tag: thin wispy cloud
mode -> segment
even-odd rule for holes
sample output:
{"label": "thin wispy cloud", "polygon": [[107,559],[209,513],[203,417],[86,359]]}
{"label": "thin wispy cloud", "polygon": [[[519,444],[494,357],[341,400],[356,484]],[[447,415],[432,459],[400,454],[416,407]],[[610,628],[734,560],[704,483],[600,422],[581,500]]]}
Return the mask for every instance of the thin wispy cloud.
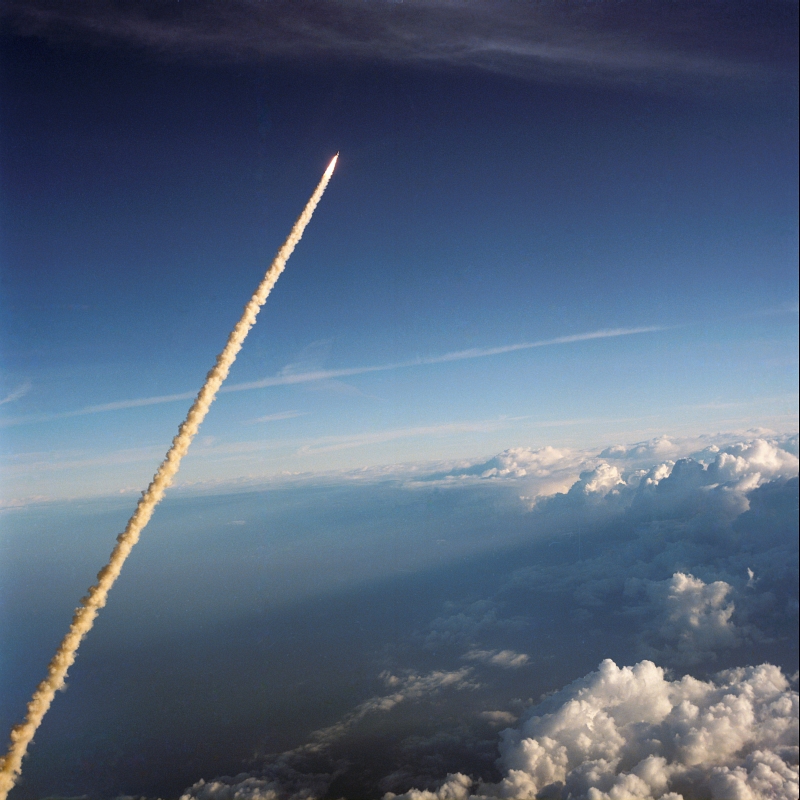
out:
{"label": "thin wispy cloud", "polygon": [[[489,432],[500,429],[523,417],[502,417],[482,420],[464,420],[426,426],[414,426],[347,435],[284,439],[249,439],[245,441],[198,443],[197,450],[203,453],[204,459],[218,461],[242,459],[250,454],[262,454],[266,451],[288,450],[298,455],[308,455],[352,448],[406,438],[440,436],[471,432]],[[124,449],[103,453],[73,450],[23,453],[8,457],[2,465],[2,472],[6,477],[21,476],[43,472],[72,471],[89,467],[114,467],[124,464],[149,462],[162,451],[157,444],[145,447]]]}
{"label": "thin wispy cloud", "polygon": [[310,455],[383,443],[400,439],[422,437],[436,437],[464,433],[482,433],[491,432],[505,427],[510,423],[524,418],[520,417],[507,417],[489,420],[450,423],[428,426],[409,427],[344,436],[331,436],[318,439],[299,448],[298,455]]}
{"label": "thin wispy cloud", "polygon": [[396,3],[366,3],[355,0],[315,1],[293,4],[231,0],[225,3],[134,4],[102,0],[88,0],[79,4],[62,0],[8,0],[4,13],[18,32],[59,40],[70,39],[108,46],[132,45],[154,55],[212,58],[222,61],[255,62],[271,59],[295,60],[326,59],[467,69],[546,81],[637,81],[644,76],[739,80],[794,70],[784,43],[793,33],[791,4],[769,3],[771,12],[759,18],[730,14],[713,4],[638,3],[594,4],[449,2],[436,0]]}
{"label": "thin wispy cloud", "polygon": [[650,326],[646,327],[609,329],[530,342],[525,342],[495,347],[473,348],[447,353],[438,356],[420,357],[403,361],[380,365],[339,369],[286,373],[282,371],[278,375],[255,381],[229,385],[224,391],[239,391],[349,377],[364,374],[459,361],[501,355],[518,351],[550,346],[667,330],[662,326]]}
{"label": "thin wispy cloud", "polygon": [[704,403],[683,404],[674,407],[680,409],[717,409],[747,407],[753,406],[760,407],[770,404],[774,404],[783,403],[797,405],[798,399],[798,392],[774,396],[762,396],[740,400],[722,401],[724,400],[711,401]]}
{"label": "thin wispy cloud", "polygon": [[98,467],[117,467],[121,465],[150,462],[162,453],[163,447],[155,445],[145,447],[121,449],[105,453],[94,453],[87,451],[56,451],[24,453],[5,457],[2,466],[2,473],[5,478],[50,472],[69,471]]}
{"label": "thin wispy cloud", "polygon": [[[387,364],[336,369],[318,369],[303,372],[283,369],[276,375],[253,381],[223,386],[220,393],[246,391],[274,387],[319,382],[367,374],[495,356],[530,349],[655,332],[668,330],[670,326],[646,326],[640,327],[607,329],[529,342],[517,343],[495,347],[473,348],[443,354],[437,356],[421,357]],[[74,411],[11,418],[0,421],[0,427],[50,421],[86,415],[194,399],[195,391],[118,401],[90,406]]]}
{"label": "thin wispy cloud", "polygon": [[18,400],[27,394],[32,387],[31,383],[28,381],[19,386],[8,394],[8,395],[0,400],[0,405],[2,405]]}
{"label": "thin wispy cloud", "polygon": [[267,415],[243,422],[242,424],[249,425],[254,424],[271,422],[291,419],[306,415],[309,413],[295,410],[290,411],[279,412]]}
{"label": "thin wispy cloud", "polygon": [[[599,417],[579,419],[538,420],[523,416],[502,416],[485,419],[461,420],[420,426],[409,426],[339,435],[299,438],[248,439],[244,441],[198,442],[196,448],[207,462],[241,462],[253,456],[261,457],[267,452],[286,452],[302,457],[377,445],[397,440],[443,438],[471,433],[482,434],[509,429],[523,420],[533,428],[554,428],[607,423],[609,419]],[[102,454],[73,450],[23,453],[7,458],[1,472],[8,478],[23,478],[34,473],[51,472],[73,472],[78,469],[108,467],[149,462],[161,452],[158,445],[125,449]],[[422,460],[416,466],[429,465],[434,462]],[[632,421],[627,416],[623,421]],[[227,479],[217,483],[225,484]]]}
{"label": "thin wispy cloud", "polygon": [[800,311],[800,304],[795,300],[789,300],[772,307],[761,309],[753,313],[753,316],[767,316],[790,315],[790,314],[797,315]]}

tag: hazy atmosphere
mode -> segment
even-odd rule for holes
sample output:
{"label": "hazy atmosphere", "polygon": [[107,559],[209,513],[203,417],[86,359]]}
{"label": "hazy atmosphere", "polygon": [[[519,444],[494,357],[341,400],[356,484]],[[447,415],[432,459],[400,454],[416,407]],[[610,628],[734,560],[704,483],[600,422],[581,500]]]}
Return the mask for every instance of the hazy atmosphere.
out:
{"label": "hazy atmosphere", "polygon": [[169,489],[137,544],[32,743],[10,799],[127,797],[196,800],[740,799],[798,797],[798,401],[797,2],[730,3],[222,2],[9,1],[0,15],[0,756],[80,603],[124,528],[234,325],[334,155],[340,155],[329,185]]}

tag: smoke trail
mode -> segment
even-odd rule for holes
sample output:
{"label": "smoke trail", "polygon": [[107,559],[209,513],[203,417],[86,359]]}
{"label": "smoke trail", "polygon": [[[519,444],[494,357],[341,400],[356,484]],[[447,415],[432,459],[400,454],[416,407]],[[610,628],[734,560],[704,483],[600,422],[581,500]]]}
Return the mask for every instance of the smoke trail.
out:
{"label": "smoke trail", "polygon": [[245,307],[243,315],[229,336],[225,347],[213,367],[173,441],[172,445],[123,532],[118,537],[108,563],[98,574],[98,582],[91,587],[76,610],[69,630],[49,665],[47,677],[39,684],[29,704],[26,720],[12,729],[10,747],[0,766],[0,800],[4,800],[18,778],[27,748],[59,689],[63,687],[67,671],[74,662],[80,642],[90,630],[99,611],[106,604],[109,591],[120,573],[124,563],[177,472],[181,462],[199,428],[257,316],[309,222],[327,186],[338,158],[338,153],[330,163],[322,178],[253,296]]}

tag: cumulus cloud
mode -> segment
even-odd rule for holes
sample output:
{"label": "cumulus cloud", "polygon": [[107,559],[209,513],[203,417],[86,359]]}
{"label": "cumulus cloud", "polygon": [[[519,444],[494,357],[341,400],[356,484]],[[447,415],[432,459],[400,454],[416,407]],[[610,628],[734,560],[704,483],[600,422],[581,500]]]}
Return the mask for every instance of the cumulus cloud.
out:
{"label": "cumulus cloud", "polygon": [[570,488],[569,493],[573,495],[578,495],[604,497],[617,489],[618,486],[627,486],[618,468],[602,462],[593,469],[581,473],[577,482]]}
{"label": "cumulus cloud", "polygon": [[665,434],[645,442],[642,442],[627,446],[621,445],[614,445],[604,449],[600,454],[601,458],[616,459],[645,459],[649,461],[673,457],[680,453],[680,445]]}
{"label": "cumulus cloud", "polygon": [[497,784],[475,784],[463,774],[450,775],[436,792],[410,791],[402,795],[387,794],[384,800],[463,800],[489,797],[512,798],[548,797],[593,800],[679,800],[700,795],[714,800],[788,798],[798,797],[798,697],[779,668],[768,664],[725,671],[707,683],[688,676],[672,682],[666,679],[664,671],[648,660],[622,669],[606,659],[598,670],[577,681],[530,710],[519,728],[501,732],[500,763],[506,776]]}
{"label": "cumulus cloud", "polygon": [[323,795],[327,787],[327,781],[323,780],[315,784],[305,786],[294,791],[287,790],[286,784],[281,781],[257,778],[244,773],[232,778],[221,778],[207,782],[201,779],[181,796],[180,800],[313,800]]}
{"label": "cumulus cloud", "polygon": [[[625,651],[623,657],[648,657],[670,666],[719,665],[719,655],[784,635],[786,622],[796,616],[796,536],[786,533],[796,528],[796,436],[748,439],[669,440],[670,450],[694,454],[642,468],[622,457],[607,461],[591,454],[561,453],[574,477],[568,490],[534,500],[528,520],[529,551],[508,575],[494,581],[494,592],[470,603],[448,602],[427,627],[426,644],[430,649],[463,648],[475,653],[530,652],[530,644],[514,639],[542,616],[529,608],[549,596],[572,626],[618,624],[638,646]],[[522,492],[526,481],[538,481],[518,468],[527,460],[542,464],[541,451],[511,450],[499,455],[491,468],[513,464],[516,470],[484,479],[481,472],[491,461],[473,465],[473,474],[481,485],[507,484]],[[556,471],[563,465],[552,450],[546,453],[547,469]],[[666,449],[662,436],[647,451]],[[574,474],[580,458],[585,468]]]}
{"label": "cumulus cloud", "polygon": [[651,602],[637,607],[636,611],[648,615],[649,625],[645,628],[644,637],[650,646],[650,655],[656,656],[661,664],[691,665],[715,659],[718,650],[738,646],[742,633],[731,620],[736,606],[730,598],[734,588],[723,580],[707,584],[691,575],[677,572],[670,579],[662,581],[643,581],[631,578],[626,587],[626,594],[633,595],[643,590]]}
{"label": "cumulus cloud", "polygon": [[685,457],[691,457],[704,462],[712,461],[718,452],[732,452],[751,447],[754,442],[763,441],[793,455],[798,456],[798,434],[777,435],[762,429],[745,432],[742,438],[728,434],[706,435],[680,438],[664,434],[645,441],[628,444],[616,444],[600,450],[599,457],[604,459],[621,460],[638,466],[651,465],[656,462]]}
{"label": "cumulus cloud", "polygon": [[[563,796],[584,797],[661,797],[676,788],[678,794],[710,792],[712,797],[731,797],[714,793],[714,787],[723,773],[744,787],[761,773],[759,753],[768,753],[782,763],[791,777],[781,778],[783,797],[797,791],[797,749],[798,697],[778,668],[768,665],[733,670],[720,674],[715,681],[702,682],[688,676],[673,682],[666,680],[663,671],[648,660],[622,669],[609,660],[603,662],[598,671],[576,682],[532,711],[517,731],[505,732],[500,750],[507,776],[497,789],[502,796],[531,796],[551,785]],[[749,757],[753,766],[748,772],[746,761]]]}
{"label": "cumulus cloud", "polygon": [[622,460],[604,461],[584,472],[567,492],[540,499],[533,506],[532,525],[549,545],[568,546],[574,560],[552,562],[552,558],[519,567],[511,583],[556,595],[571,596],[573,613],[595,614],[623,607],[638,617],[639,641],[647,646],[638,654],[681,666],[713,660],[713,652],[750,642],[755,627],[777,631],[786,621],[775,606],[785,603],[785,615],[795,614],[797,540],[787,532],[796,527],[798,460],[790,451],[795,437],[760,438],[702,446],[694,456],[662,462],[644,470],[631,468]]}
{"label": "cumulus cloud", "polygon": [[509,449],[501,453],[484,463],[475,465],[461,470],[456,470],[452,474],[478,475],[483,478],[504,477],[523,477],[527,475],[533,475],[538,477],[549,476],[556,465],[562,467],[568,452],[548,446],[537,450],[522,447]]}
{"label": "cumulus cloud", "polygon": [[390,792],[384,795],[384,800],[392,800],[396,798],[400,800],[468,800],[473,783],[472,779],[462,773],[448,774],[446,781],[437,789],[432,791],[412,789],[401,795],[397,795]]}
{"label": "cumulus cloud", "polygon": [[[756,439],[749,442],[740,442],[729,445],[721,451],[709,468],[709,473],[714,481],[743,492],[760,485],[767,481],[796,476],[798,472],[798,459],[796,454],[764,439]],[[786,444],[791,446],[793,440],[789,439]]]}
{"label": "cumulus cloud", "polygon": [[[640,458],[639,445],[625,449],[608,460],[602,457],[609,449],[602,451],[599,458],[584,458],[586,467],[567,491],[542,500],[556,501],[563,512],[578,509],[585,514],[587,503],[606,510],[628,508],[633,516],[665,519],[710,514],[721,520],[730,520],[749,508],[747,493],[769,482],[789,479],[798,476],[798,457],[790,452],[794,437],[774,437],[730,442],[721,447],[712,444],[689,456],[660,462],[647,469],[638,468]],[[652,449],[678,449],[672,444],[667,448],[662,437]]]}
{"label": "cumulus cloud", "polygon": [[508,727],[517,722],[518,717],[512,713],[507,711],[496,710],[494,711],[482,711],[479,716],[493,726],[498,727]]}
{"label": "cumulus cloud", "polygon": [[[685,493],[689,490],[704,488],[707,492],[720,487],[742,493],[770,481],[798,476],[798,436],[794,435],[758,436],[740,439],[728,435],[679,439],[663,436],[631,445],[616,445],[597,451],[580,451],[548,446],[536,449],[522,447],[510,448],[491,458],[459,466],[432,476],[437,479],[474,478],[485,480],[514,480],[522,487],[531,487],[527,494],[537,499],[563,493],[603,496],[615,490],[653,489],[664,480],[673,476],[668,489]],[[626,497],[633,499],[629,490]]]}
{"label": "cumulus cloud", "polygon": [[715,453],[712,461],[707,464],[693,458],[682,458],[675,462],[667,461],[650,469],[638,482],[631,506],[633,512],[653,518],[689,517],[699,514],[713,514],[718,520],[732,519],[748,509],[747,492],[771,481],[791,478],[798,475],[798,458],[781,448],[777,442],[756,439],[751,441],[731,444]]}
{"label": "cumulus cloud", "polygon": [[673,478],[672,486],[680,484],[686,488],[706,487],[708,491],[719,487],[740,492],[746,492],[769,481],[794,477],[798,476],[798,456],[791,452],[795,437],[784,437],[766,438],[759,437],[750,440],[729,442],[721,447],[711,445],[693,456],[681,458],[676,462],[666,461],[650,469],[642,481],[643,487],[654,487],[667,478]]}

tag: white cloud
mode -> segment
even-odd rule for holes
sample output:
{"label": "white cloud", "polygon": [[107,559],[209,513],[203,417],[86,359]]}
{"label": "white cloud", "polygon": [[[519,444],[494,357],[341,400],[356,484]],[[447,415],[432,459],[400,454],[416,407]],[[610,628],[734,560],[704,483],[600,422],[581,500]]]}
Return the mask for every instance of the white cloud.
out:
{"label": "white cloud", "polygon": [[433,473],[433,478],[446,481],[464,480],[489,481],[516,481],[524,493],[522,497],[529,505],[534,504],[539,498],[567,492],[584,469],[595,464],[596,460],[592,453],[547,446],[537,449],[525,447],[510,448],[487,460],[462,463],[445,471]]}
{"label": "white cloud", "polygon": [[677,456],[680,452],[680,445],[665,434],[645,442],[642,442],[627,446],[621,445],[614,445],[603,450],[599,455],[604,458],[633,460],[638,459],[645,459],[650,462],[654,459],[663,459]]}
{"label": "white cloud", "polygon": [[742,493],[772,480],[789,478],[798,475],[797,435],[769,436],[762,435],[743,439],[729,434],[716,436],[679,439],[661,436],[648,441],[626,446],[616,445],[598,451],[580,451],[548,446],[537,449],[522,447],[510,448],[487,460],[459,465],[434,477],[497,479],[514,480],[531,490],[536,498],[563,493],[603,496],[617,489],[653,488],[672,475],[678,464],[678,471],[669,485],[673,491],[681,484],[683,493],[703,487],[707,490],[722,487]]}
{"label": "white cloud", "polygon": [[[478,685],[467,679],[471,671],[467,668],[456,671],[434,671],[424,675],[420,675],[412,673],[401,677],[386,671],[380,675],[388,687],[396,690],[391,699],[399,702],[403,700],[416,699],[445,687],[460,689],[474,689]],[[377,698],[383,711],[385,698]]]}
{"label": "white cloud", "polygon": [[[144,7],[87,1],[78,7],[46,0],[9,0],[7,13],[19,29],[30,35],[79,38],[102,44],[126,43],[147,51],[236,61],[275,59],[315,60],[326,58],[475,70],[540,81],[577,82],[708,79],[735,79],[787,71],[786,46],[765,47],[766,40],[784,44],[785,31],[775,29],[785,17],[776,13],[747,18],[748,36],[744,37],[742,24],[711,8],[704,11],[704,24],[680,5],[654,4],[645,14],[634,7],[580,7],[578,17],[557,4],[499,3],[455,3],[438,0],[402,4],[362,3],[344,0],[334,3],[309,2],[276,8],[270,3],[253,4],[239,1],[190,7],[183,13],[163,9],[157,14]],[[714,36],[700,35],[714,29]]]}
{"label": "white cloud", "polygon": [[[749,437],[720,436],[686,440],[660,438],[629,454],[516,448],[472,464],[450,465],[449,475],[463,488],[440,493],[441,471],[434,490],[440,498],[466,500],[467,518],[485,501],[513,495],[555,475],[572,475],[564,492],[535,501],[531,514],[518,509],[501,523],[519,526],[521,546],[506,562],[492,554],[492,564],[476,566],[463,596],[440,595],[440,604],[398,647],[406,655],[414,645],[423,648],[427,670],[381,673],[387,691],[368,698],[292,753],[357,760],[358,744],[379,730],[395,748],[380,782],[370,784],[377,793],[419,787],[398,796],[404,800],[463,800],[489,797],[528,800],[537,796],[576,800],[789,798],[797,788],[797,699],[777,667],[767,665],[731,670],[705,681],[709,669],[751,662],[753,641],[764,647],[761,656],[785,665],[796,637],[796,482],[785,480],[797,475],[796,439],[759,432]],[[586,652],[629,664],[645,657],[653,660],[620,669],[611,661],[532,708],[519,723],[506,707],[517,712],[553,684],[545,685],[540,673],[564,674],[564,682],[587,671]],[[498,784],[475,782],[475,774],[489,780],[496,730],[501,729]],[[396,732],[417,716],[440,727],[419,735]],[[279,800],[298,790],[269,773],[261,790],[281,792]],[[693,669],[693,675],[669,681],[662,667]],[[397,492],[426,486],[417,470],[414,483],[397,483]],[[435,712],[461,706],[462,718]],[[462,657],[470,667],[453,669]],[[456,692],[470,690],[469,700]]]}
{"label": "white cloud", "polygon": [[286,420],[291,419],[307,415],[308,412],[303,412],[295,410],[278,412],[253,419],[241,424],[253,424]]}
{"label": "white cloud", "polygon": [[[619,668],[607,659],[598,670],[568,687],[531,712],[518,730],[505,732],[500,750],[507,776],[497,788],[499,796],[532,796],[548,785],[561,784],[564,796],[594,798],[634,796],[661,797],[676,788],[679,794],[711,792],[713,798],[731,797],[713,790],[724,770],[742,784],[751,783],[757,768],[757,752],[769,752],[788,769],[776,797],[797,797],[797,771],[787,760],[797,753],[798,697],[778,668],[768,665],[731,670],[720,674],[715,681],[703,682],[687,676],[679,681],[667,681],[662,670],[646,660],[632,667]],[[747,757],[751,757],[751,772],[747,767]]]}
{"label": "white cloud", "polygon": [[547,446],[537,450],[521,447],[508,449],[484,464],[476,465],[463,473],[479,474],[482,478],[505,477],[522,477],[529,475],[540,477],[548,477],[554,468],[562,466],[568,452]]}
{"label": "white cloud", "polygon": [[480,712],[479,716],[491,725],[497,727],[508,727],[517,722],[518,717],[511,712],[499,710],[487,711]]}
{"label": "white cloud", "polygon": [[426,674],[409,673],[403,676],[397,676],[388,671],[381,673],[380,677],[391,692],[385,695],[375,696],[364,701],[332,726],[316,731],[311,735],[314,742],[310,747],[315,748],[326,745],[340,738],[364,718],[371,714],[390,711],[401,703],[412,700],[417,700],[446,688],[460,691],[477,689],[480,685],[470,679],[472,671],[469,667],[454,671],[436,670]]}
{"label": "white cloud", "polygon": [[531,709],[519,728],[502,731],[499,764],[506,776],[497,784],[475,784],[463,774],[450,775],[436,792],[410,791],[402,795],[387,794],[384,800],[421,800],[546,797],[579,800],[682,800],[687,797],[708,797],[712,800],[739,798],[750,800],[787,800],[798,797],[798,696],[779,669],[769,664],[726,671],[707,682],[687,676],[675,681],[666,680],[664,671],[648,660],[622,669],[608,659],[599,668]]}
{"label": "white cloud", "polygon": [[772,474],[779,473],[794,462],[784,460],[781,453],[775,453],[773,449],[798,456],[798,434],[777,436],[765,430],[754,430],[738,436],[731,434],[682,438],[662,435],[646,441],[627,445],[614,445],[606,448],[599,453],[599,458],[624,461],[628,466],[651,466],[655,462],[672,460],[687,457],[706,463],[713,461],[718,453],[724,452],[743,456],[754,464],[761,462],[768,464]]}
{"label": "white cloud", "polygon": [[747,588],[754,588],[759,579],[755,575],[754,571],[748,567],[747,570],[748,580],[746,584]]}
{"label": "white cloud", "polygon": [[739,491],[747,491],[770,480],[796,476],[798,472],[798,459],[796,455],[764,439],[756,439],[749,442],[739,442],[726,446],[717,456],[708,470],[715,481],[726,485]]}
{"label": "white cloud", "polygon": [[[786,615],[774,600],[796,585],[796,538],[788,543],[772,530],[786,526],[765,503],[773,496],[790,517],[793,486],[784,482],[797,475],[796,438],[761,435],[742,441],[695,442],[687,457],[687,443],[659,440],[650,448],[683,455],[645,470],[631,470],[642,451],[603,461],[584,471],[566,493],[537,502],[533,517],[537,530],[603,522],[599,529],[616,538],[586,561],[523,568],[493,597],[506,598],[526,582],[582,607],[600,609],[606,617],[623,595],[642,602],[623,611],[636,617],[629,636],[661,663],[704,668],[759,635],[755,623],[785,636]],[[606,660],[598,671],[562,690],[528,713],[519,727],[501,734],[501,767],[505,777],[499,784],[465,783],[462,774],[453,774],[435,791],[410,790],[396,800],[429,800],[443,796],[458,798],[568,798],[590,800],[685,800],[691,797],[758,800],[798,798],[798,699],[777,667],[766,665],[729,670],[706,682],[690,676],[672,682],[650,660],[622,670]],[[703,579],[679,569],[666,578],[645,578],[670,563],[702,564]],[[731,569],[737,580],[709,578]],[[756,574],[772,584],[755,586]],[[597,508],[608,510],[609,517],[597,517]],[[494,650],[473,650],[483,658]]]}
{"label": "white cloud", "polygon": [[625,593],[632,595],[643,589],[651,602],[640,606],[635,610],[647,616],[648,622],[643,633],[643,639],[650,645],[648,655],[655,657],[663,664],[691,665],[714,659],[718,650],[737,646],[741,640],[741,633],[732,622],[735,606],[730,597],[734,587],[722,580],[707,584],[691,575],[677,572],[669,580],[657,581],[628,580]]}
{"label": "white cloud", "polygon": [[665,462],[652,468],[638,482],[636,494],[632,499],[632,510],[638,514],[658,518],[671,518],[709,512],[719,520],[736,517],[750,507],[745,493],[774,480],[786,479],[798,476],[798,458],[782,448],[777,440],[757,439],[729,444],[713,453],[713,459],[707,465],[701,460],[682,458],[675,462]]}
{"label": "white cloud", "polygon": [[0,400],[0,406],[20,399],[28,393],[32,387],[31,381],[26,381]]}
{"label": "white cloud", "polygon": [[[207,782],[202,779],[195,784],[181,796],[180,800],[278,800],[286,797],[284,789],[278,782],[260,779],[247,775],[234,778],[235,784],[220,779]],[[292,800],[310,797],[305,795],[292,795]]]}
{"label": "white cloud", "polygon": [[618,487],[626,485],[619,470],[616,466],[611,466],[604,462],[600,462],[594,469],[581,473],[579,479],[570,489],[570,493],[579,493],[585,496],[593,495],[604,497]]}
{"label": "white cloud", "polygon": [[384,795],[384,800],[391,800],[396,797],[400,800],[468,800],[473,782],[468,776],[460,773],[448,775],[446,781],[437,789],[433,791],[412,789],[401,795],[397,795],[390,792]]}
{"label": "white cloud", "polygon": [[524,666],[529,662],[530,658],[527,654],[519,653],[509,649],[499,650],[485,650],[473,649],[464,654],[463,659],[475,661],[487,664],[507,668],[518,668]]}
{"label": "white cloud", "polygon": [[[791,450],[795,437],[759,437],[744,441],[729,442],[720,447],[713,444],[691,458],[687,457],[675,462],[666,462],[650,470],[644,482],[644,486],[656,486],[663,478],[674,477],[673,483],[680,483],[686,487],[697,488],[701,487],[716,488],[720,486],[730,490],[746,492],[771,480],[791,478],[798,476],[798,458]],[[678,481],[678,476],[673,474],[679,464],[683,470]]]}
{"label": "white cloud", "polygon": [[302,770],[308,766],[308,759],[316,757],[319,763],[327,764],[326,757],[330,755],[331,748],[366,718],[388,713],[401,703],[417,701],[445,690],[465,691],[478,689],[480,685],[471,679],[472,668],[464,668],[454,671],[435,670],[427,673],[409,672],[403,675],[396,675],[388,671],[381,673],[380,677],[389,690],[388,694],[368,698],[337,722],[312,734],[311,741],[296,748],[282,753],[265,769],[266,775],[239,774],[235,777],[223,777],[208,782],[201,780],[185,791],[179,800],[314,800],[325,795],[333,777],[332,773],[310,773]]}

